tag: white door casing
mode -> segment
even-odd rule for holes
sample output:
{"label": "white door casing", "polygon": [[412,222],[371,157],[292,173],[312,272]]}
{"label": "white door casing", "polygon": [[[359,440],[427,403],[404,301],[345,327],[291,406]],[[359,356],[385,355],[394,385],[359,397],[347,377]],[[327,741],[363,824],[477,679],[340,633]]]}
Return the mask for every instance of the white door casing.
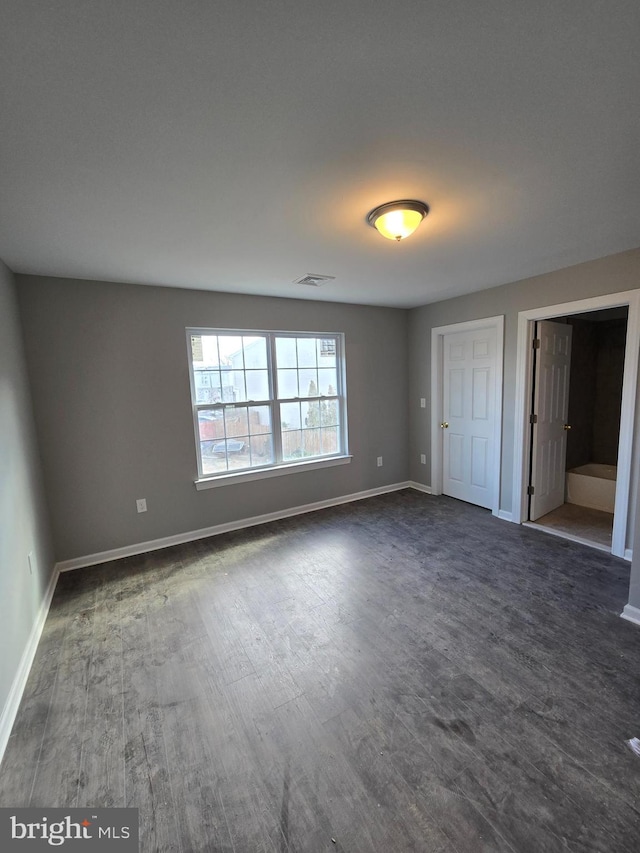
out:
{"label": "white door casing", "polygon": [[634,430],[640,344],[640,290],[631,290],[518,312],[518,329],[516,373],[512,500],[511,520],[516,523],[526,522],[529,502],[526,488],[529,476],[531,427],[529,423],[532,388],[532,342],[535,322],[544,319],[589,312],[626,305],[629,309],[625,353],[614,521],[612,539],[612,554],[630,560],[632,556],[631,543],[635,532],[633,518],[629,517],[632,481],[635,487],[638,481],[637,469],[632,475],[632,459],[634,448]]}
{"label": "white door casing", "polygon": [[534,422],[533,427],[531,481],[533,489],[530,506],[530,520],[536,520],[564,503],[567,436],[572,329],[571,325],[545,320],[537,322],[536,339],[540,342],[535,354],[534,397],[533,406]]}
{"label": "white door casing", "polygon": [[442,491],[446,495],[492,509],[494,493],[494,431],[496,414],[495,381],[497,336],[495,326],[483,329],[445,334],[443,340],[443,401],[441,429],[443,445]]}

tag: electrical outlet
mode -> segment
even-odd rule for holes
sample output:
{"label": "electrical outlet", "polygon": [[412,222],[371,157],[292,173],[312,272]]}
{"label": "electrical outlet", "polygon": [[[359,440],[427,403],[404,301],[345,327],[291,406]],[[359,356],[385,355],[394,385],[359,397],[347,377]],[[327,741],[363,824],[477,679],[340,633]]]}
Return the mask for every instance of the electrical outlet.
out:
{"label": "electrical outlet", "polygon": [[30,574],[33,575],[34,563],[34,555],[32,550],[31,552],[29,552],[27,556],[29,571]]}
{"label": "electrical outlet", "polygon": [[420,460],[421,464],[426,464],[426,454],[420,454]]}
{"label": "electrical outlet", "polygon": [[426,398],[420,398],[420,407],[422,408],[426,408]]}
{"label": "electrical outlet", "polygon": [[383,463],[383,458],[382,456],[378,456],[377,459],[377,467],[382,467]]}
{"label": "electrical outlet", "polygon": [[137,512],[139,513],[146,512],[147,510],[147,506],[146,499],[142,498],[143,499],[137,499],[136,502]]}

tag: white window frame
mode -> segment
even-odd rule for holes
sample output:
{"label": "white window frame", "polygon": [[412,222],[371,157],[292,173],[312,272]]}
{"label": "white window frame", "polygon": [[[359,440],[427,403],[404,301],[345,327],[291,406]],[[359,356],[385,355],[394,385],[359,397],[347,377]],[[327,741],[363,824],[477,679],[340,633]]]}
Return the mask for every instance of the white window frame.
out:
{"label": "white window frame", "polygon": [[[196,455],[198,475],[194,482],[198,490],[339,465],[348,464],[352,458],[348,452],[347,405],[344,333],[336,332],[254,330],[224,328],[186,327],[186,336]],[[227,402],[213,403],[198,403],[196,397],[195,373],[193,366],[191,339],[193,335],[261,336],[266,338],[270,399],[264,400],[240,401],[236,404]],[[263,466],[210,474],[203,471],[198,413],[203,410],[222,410],[230,406],[244,408],[250,406],[266,406],[270,409],[274,462]],[[336,394],[331,396],[278,398],[276,338],[336,339],[336,367],[337,385]],[[303,460],[282,460],[282,435],[280,413],[280,403],[335,400],[339,409],[339,451],[334,454],[328,454]]]}

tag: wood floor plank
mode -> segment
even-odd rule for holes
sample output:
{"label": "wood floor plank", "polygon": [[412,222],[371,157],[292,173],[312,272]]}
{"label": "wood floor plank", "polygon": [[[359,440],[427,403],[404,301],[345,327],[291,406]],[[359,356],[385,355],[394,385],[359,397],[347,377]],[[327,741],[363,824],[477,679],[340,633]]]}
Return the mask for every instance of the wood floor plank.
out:
{"label": "wood floor plank", "polygon": [[420,849],[437,850],[446,847],[446,837],[429,816],[427,807],[419,789],[414,789],[396,768],[391,760],[392,747],[397,740],[394,736],[393,725],[386,724],[383,738],[369,720],[360,718],[357,713],[350,709],[323,724],[324,730],[331,733],[340,745],[353,773],[369,795],[372,810],[375,805],[376,823],[376,836],[378,849],[416,850]]}
{"label": "wood floor plank", "polygon": [[104,579],[96,589],[92,647],[87,678],[87,700],[84,717],[78,735],[81,739],[81,749],[76,806],[91,806],[118,807],[124,805],[125,795],[123,686],[123,656],[121,622],[121,603],[111,595],[112,586],[108,579]]}
{"label": "wood floor plank", "polygon": [[95,585],[91,583],[91,588],[86,597],[81,599],[81,608],[73,614],[69,614],[69,622],[56,674],[56,678],[50,701],[42,744],[36,760],[36,771],[27,805],[61,807],[76,803],[82,751],[82,733],[87,707],[94,638],[94,625],[96,617],[96,600]]}
{"label": "wood floor plank", "polygon": [[157,664],[163,660],[165,654],[178,654],[172,635],[165,639],[162,634],[152,634],[147,606],[148,596],[141,590],[139,600],[129,602],[132,611],[130,618],[122,620],[121,627],[124,662],[122,684],[123,714],[124,722],[125,806],[140,808],[140,839],[142,849],[174,851],[182,850],[173,787],[174,782],[167,754],[163,703],[160,698]]}

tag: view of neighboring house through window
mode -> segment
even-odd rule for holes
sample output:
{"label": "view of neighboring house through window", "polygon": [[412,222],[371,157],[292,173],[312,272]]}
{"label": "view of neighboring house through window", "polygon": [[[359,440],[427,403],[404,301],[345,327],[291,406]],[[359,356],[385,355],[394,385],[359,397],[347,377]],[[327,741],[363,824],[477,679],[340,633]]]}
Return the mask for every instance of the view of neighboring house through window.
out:
{"label": "view of neighboring house through window", "polygon": [[345,430],[346,418],[343,373],[342,334],[322,334],[256,332],[198,329],[187,329],[190,345],[190,369],[200,478],[346,454]]}

